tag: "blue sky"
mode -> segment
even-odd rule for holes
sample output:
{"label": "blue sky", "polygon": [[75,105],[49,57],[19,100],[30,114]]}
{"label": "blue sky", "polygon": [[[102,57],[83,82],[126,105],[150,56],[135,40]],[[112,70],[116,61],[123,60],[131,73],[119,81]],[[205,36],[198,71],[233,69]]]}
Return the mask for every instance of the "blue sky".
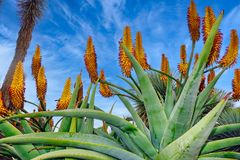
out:
{"label": "blue sky", "polygon": [[[88,74],[86,72],[84,64],[83,57],[86,45],[87,38],[90,34],[93,38],[98,59],[98,70],[104,69],[108,80],[117,84],[124,85],[115,75],[121,75],[118,63],[118,42],[122,35],[122,30],[125,25],[131,26],[133,38],[135,40],[135,34],[138,30],[142,32],[144,48],[147,54],[148,60],[153,68],[160,68],[161,54],[165,53],[169,59],[172,70],[176,70],[177,63],[179,62],[179,49],[181,44],[187,45],[187,53],[189,53],[191,48],[191,42],[188,31],[186,17],[187,10],[190,0],[96,0],[46,0],[45,10],[43,16],[37,24],[34,30],[30,48],[28,50],[28,54],[25,61],[26,87],[26,99],[37,102],[35,88],[35,84],[30,71],[31,59],[37,44],[41,45],[42,61],[46,69],[46,73],[48,81],[47,102],[49,109],[54,109],[56,105],[55,100],[60,97],[65,80],[69,77],[74,81],[77,74],[82,70],[85,90],[89,84]],[[19,18],[17,15],[17,8],[15,0],[4,0],[0,8],[0,81],[1,83],[13,56],[19,27]],[[221,51],[222,56],[229,41],[230,29],[237,29],[239,36],[240,30],[240,0],[211,0],[205,1],[199,0],[195,0],[199,15],[203,18],[205,6],[212,6],[217,16],[223,8],[225,12],[224,18],[220,27],[223,33],[223,43]],[[117,104],[113,112],[119,115],[127,115],[127,112],[117,98],[106,99],[97,94],[95,103],[105,110],[109,110],[112,104],[117,100]],[[216,86],[223,89],[231,90],[231,80],[233,76],[233,68],[226,72],[224,76]],[[202,40],[197,43],[196,52],[200,52],[203,44]],[[26,105],[27,110],[31,110],[32,106]],[[240,63],[234,66],[239,67]]]}

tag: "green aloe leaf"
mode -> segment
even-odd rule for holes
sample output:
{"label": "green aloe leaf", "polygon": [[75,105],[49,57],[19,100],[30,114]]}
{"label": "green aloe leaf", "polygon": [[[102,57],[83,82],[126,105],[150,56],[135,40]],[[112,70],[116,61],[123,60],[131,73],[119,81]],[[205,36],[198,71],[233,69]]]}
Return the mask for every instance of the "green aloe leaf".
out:
{"label": "green aloe leaf", "polygon": [[228,158],[224,158],[212,157],[201,157],[203,158],[198,158],[198,160],[238,160],[236,159]]}
{"label": "green aloe leaf", "polygon": [[223,16],[223,12],[222,11],[220,15],[214,24],[212,28],[205,44],[197,62],[191,74],[185,84],[178,100],[176,103],[170,116],[168,126],[164,133],[164,137],[161,146],[164,147],[179,137],[183,134],[189,129],[191,125],[191,121],[193,114],[198,92],[199,87],[201,80],[202,75],[207,62],[208,57],[213,44],[214,39]]}
{"label": "green aloe leaf", "polygon": [[216,151],[220,149],[226,148],[228,147],[240,145],[240,137],[235,137],[231,138],[227,138],[219,140],[215,140],[207,143],[203,148],[201,152],[201,154],[205,154],[211,152]]}
{"label": "green aloe leaf", "polygon": [[120,148],[102,144],[96,143],[88,142],[78,139],[79,140],[74,139],[60,138],[51,137],[49,138],[45,136],[46,137],[39,137],[26,135],[24,136],[16,136],[0,139],[0,144],[4,143],[13,144],[26,144],[30,143],[37,144],[52,145],[57,146],[68,147],[81,148],[90,150],[98,152],[105,154],[107,154],[113,157],[124,160],[143,160],[142,158],[132,153]]}
{"label": "green aloe leaf", "polygon": [[21,124],[23,128],[24,133],[34,133],[33,129],[31,128],[28,122],[24,119],[22,119],[21,122]]}
{"label": "green aloe leaf", "polygon": [[[116,116],[100,111],[85,109],[66,109],[68,110],[50,111],[45,111],[41,112],[24,114],[20,114],[5,118],[8,119],[18,118],[35,117],[58,116],[71,117],[85,117],[90,118],[99,119],[122,130],[122,131],[127,133],[132,139],[136,145],[140,148],[150,157],[154,157],[157,153],[156,149],[154,148],[148,138],[137,128],[132,124],[127,121],[126,120]],[[1,124],[1,119],[0,122]]]}
{"label": "green aloe leaf", "polygon": [[222,151],[220,152],[215,152],[207,154],[201,155],[200,158],[203,157],[214,157],[225,158],[229,158],[240,159],[240,153],[238,152],[226,151]]}
{"label": "green aloe leaf", "polygon": [[[142,120],[139,116],[134,108],[131,104],[124,96],[118,95],[119,98],[128,110],[137,126],[147,137],[150,137],[149,133],[150,135],[149,131],[145,125]],[[119,93],[116,89],[112,88],[111,88],[115,93],[119,94]]]}
{"label": "green aloe leaf", "polygon": [[232,132],[233,131],[239,130],[240,126],[240,123],[236,123],[234,124],[228,124],[219,126],[214,128],[210,136],[213,136],[221,134],[228,132]]}
{"label": "green aloe leaf", "polygon": [[81,149],[70,149],[66,150],[63,150],[55,151],[41,155],[33,159],[34,160],[55,159],[53,158],[64,158],[66,157],[71,158],[75,158],[87,160],[116,160],[116,158],[111,157],[104,154],[102,154],[97,152]]}
{"label": "green aloe leaf", "polygon": [[223,69],[210,83],[202,92],[198,95],[196,105],[194,112],[192,121],[192,125],[193,125],[198,121],[202,114],[203,110],[203,108],[210,95],[212,90],[219,79],[222,75],[226,69]]}
{"label": "green aloe leaf", "polygon": [[195,125],[189,130],[175,141],[171,143],[162,150],[157,157],[156,160],[188,160],[197,159],[198,156],[202,147],[205,143],[209,136],[213,128],[227,101],[227,99],[223,99],[204,117]]}
{"label": "green aloe leaf", "polygon": [[173,109],[174,105],[173,91],[172,86],[172,79],[168,77],[166,92],[165,104],[164,109],[165,107],[165,112],[168,118],[169,118],[170,115]]}
{"label": "green aloe leaf", "polygon": [[151,136],[151,137],[153,144],[159,148],[160,144],[163,134],[164,130],[167,125],[167,117],[165,113],[163,105],[160,101],[156,92],[146,72],[145,73],[141,66],[134,57],[124,45],[123,48],[126,54],[131,61],[135,70],[140,86],[142,93],[143,100],[147,115],[148,119]]}
{"label": "green aloe leaf", "polygon": [[[17,153],[19,157],[23,160],[28,160],[35,157],[39,155],[39,153],[32,144],[27,144],[25,145],[13,145],[13,146]],[[8,122],[5,121],[0,123],[0,132],[4,134],[7,137],[18,135],[19,135],[23,134],[11,124]],[[4,119],[1,116],[0,115],[0,120]],[[30,151],[32,152],[29,152]]]}

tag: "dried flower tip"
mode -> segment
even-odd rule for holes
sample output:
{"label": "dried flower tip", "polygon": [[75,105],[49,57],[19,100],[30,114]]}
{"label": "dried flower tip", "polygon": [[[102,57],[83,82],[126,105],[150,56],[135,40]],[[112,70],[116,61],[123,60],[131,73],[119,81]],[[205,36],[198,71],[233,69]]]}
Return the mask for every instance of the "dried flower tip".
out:
{"label": "dried flower tip", "polygon": [[205,86],[205,78],[206,80],[205,75],[203,75],[202,78],[201,83],[200,81],[199,92],[202,92],[204,90]]}
{"label": "dried flower tip", "polygon": [[9,92],[10,100],[13,106],[17,109],[21,110],[23,108],[24,102],[25,83],[24,78],[25,80],[24,75],[23,64],[20,60],[16,66],[14,73],[12,82],[9,88]]}
{"label": "dried flower tip", "polygon": [[181,63],[178,65],[178,69],[179,71],[183,76],[184,78],[186,76],[188,68],[188,63]]}
{"label": "dried flower tip", "polygon": [[37,96],[39,100],[43,102],[45,99],[45,97],[47,89],[47,81],[44,68],[45,67],[41,67],[39,70],[39,71],[36,83],[37,85]]}
{"label": "dried flower tip", "polygon": [[233,92],[232,96],[235,101],[239,101],[240,99],[240,69],[235,69],[234,72],[234,77],[232,81],[232,88]]}
{"label": "dried flower tip", "polygon": [[188,27],[191,37],[192,40],[194,41],[198,41],[200,36],[200,18],[197,12],[196,6],[193,0],[191,0],[190,5],[188,9],[187,17],[188,23]]}
{"label": "dried flower tip", "polygon": [[208,84],[210,84],[210,83],[215,77],[215,71],[214,70],[210,70],[210,73],[208,75]]}
{"label": "dried flower tip", "polygon": [[89,37],[87,43],[86,51],[84,57],[84,59],[87,71],[88,71],[90,79],[92,80],[90,81],[94,83],[96,82],[98,78],[97,67],[97,59],[95,51],[93,42],[91,37]]}
{"label": "dried flower tip", "polygon": [[61,97],[58,102],[57,105],[57,110],[62,110],[67,109],[71,99],[72,94],[71,96],[71,80],[69,77],[66,81],[65,86],[64,84],[64,89],[63,89]]}
{"label": "dried flower tip", "polygon": [[[102,96],[107,97],[111,97],[113,94],[111,90],[107,84],[101,83],[100,84],[100,90],[99,91]],[[105,74],[104,76],[104,72],[102,69],[100,73],[100,78],[102,81],[106,81]]]}
{"label": "dried flower tip", "polygon": [[37,79],[38,73],[41,66],[41,56],[40,47],[41,46],[37,45],[34,55],[33,54],[31,69],[32,67],[32,74],[35,79]]}
{"label": "dried flower tip", "polygon": [[[169,66],[169,65],[167,57],[166,58],[165,54],[162,54],[162,57],[161,70],[163,73],[168,73],[169,71],[168,72]],[[161,80],[166,82],[168,77],[162,74],[161,73],[160,78]]]}
{"label": "dried flower tip", "polygon": [[236,30],[231,30],[230,44],[229,45],[227,49],[226,50],[225,54],[221,60],[220,60],[219,64],[223,67],[231,67],[237,62],[238,54],[238,48],[239,50],[238,45],[239,41],[238,37],[237,32]]}
{"label": "dried flower tip", "polygon": [[[205,43],[207,39],[212,27],[214,24],[216,20],[216,18],[213,11],[211,7],[206,7],[205,13],[205,17],[203,19],[203,27],[202,31],[203,33],[203,37],[204,43]],[[219,57],[219,53],[221,48],[222,42],[222,34],[219,30],[215,36],[215,37],[212,48],[211,49],[208,59],[207,66],[209,66],[216,62]]]}
{"label": "dried flower tip", "polygon": [[147,62],[146,53],[145,55],[144,49],[142,43],[142,37],[140,32],[137,32],[136,37],[136,44],[135,48],[134,52],[135,50],[134,54],[136,59],[140,64],[144,70],[150,69],[148,68],[150,67],[149,64]]}
{"label": "dried flower tip", "polygon": [[123,74],[128,77],[131,75],[132,64],[122,47],[122,45],[126,46],[129,51],[133,54],[134,52],[133,46],[132,44],[131,31],[129,26],[126,26],[124,29],[123,39],[121,41],[120,39],[119,46],[119,63]]}

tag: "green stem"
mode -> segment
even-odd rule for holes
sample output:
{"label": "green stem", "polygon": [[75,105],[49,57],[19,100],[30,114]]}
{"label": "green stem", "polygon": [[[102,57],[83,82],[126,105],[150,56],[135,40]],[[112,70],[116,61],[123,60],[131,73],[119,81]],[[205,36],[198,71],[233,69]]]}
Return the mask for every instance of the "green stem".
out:
{"label": "green stem", "polygon": [[161,71],[157,70],[153,68],[151,68],[149,69],[155,72],[157,72],[166,76],[172,79],[177,82],[180,86],[182,86],[181,82],[170,75]]}
{"label": "green stem", "polygon": [[130,74],[130,78],[136,86],[141,93],[141,90],[138,84],[132,76]]}
{"label": "green stem", "polygon": [[101,83],[107,84],[118,89],[123,91],[127,93],[136,99],[139,99],[137,96],[125,89],[116,85],[111,83],[107,81],[99,80]]}
{"label": "green stem", "polygon": [[215,66],[204,71],[204,73],[206,73],[212,70],[219,68],[221,65],[216,65],[218,66]]}
{"label": "green stem", "polygon": [[26,100],[23,101],[30,104],[31,104],[37,107],[37,108],[40,107],[36,104],[30,101]]}

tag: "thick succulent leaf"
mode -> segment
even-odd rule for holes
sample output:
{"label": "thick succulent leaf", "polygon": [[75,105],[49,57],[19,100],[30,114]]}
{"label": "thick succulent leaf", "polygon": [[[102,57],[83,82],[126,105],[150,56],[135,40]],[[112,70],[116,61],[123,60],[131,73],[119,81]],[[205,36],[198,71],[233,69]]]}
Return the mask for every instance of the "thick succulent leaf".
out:
{"label": "thick succulent leaf", "polygon": [[[8,119],[18,118],[35,117],[58,116],[71,117],[85,117],[90,118],[99,119],[113,126],[117,127],[128,134],[132,139],[137,146],[143,150],[150,157],[154,157],[157,153],[156,149],[154,148],[148,138],[137,128],[132,124],[127,121],[126,120],[116,116],[100,111],[85,109],[66,109],[68,110],[50,111],[45,111],[41,112],[24,114],[20,114],[5,118]],[[2,122],[0,119],[0,123]]]}
{"label": "thick succulent leaf", "polygon": [[198,158],[198,160],[238,160],[236,159],[228,158],[224,158],[212,157],[201,157],[203,158]]}
{"label": "thick succulent leaf", "polygon": [[207,62],[208,57],[213,44],[214,38],[218,30],[218,28],[222,19],[223,13],[224,12],[222,12],[214,24],[212,28],[205,44],[197,62],[191,74],[185,84],[178,100],[175,105],[173,110],[170,116],[168,126],[164,133],[164,137],[162,143],[161,142],[162,147],[164,147],[179,137],[187,131],[190,127],[195,105],[200,84],[202,75]]}
{"label": "thick succulent leaf", "polygon": [[168,77],[166,92],[165,103],[165,107],[164,105],[165,109],[165,112],[168,118],[169,118],[170,115],[173,109],[174,105],[173,91],[172,84],[172,79]]}
{"label": "thick succulent leaf", "polygon": [[216,151],[220,149],[223,149],[229,147],[240,145],[240,137],[235,137],[231,138],[227,138],[219,140],[215,140],[207,143],[203,148],[201,152],[201,154],[205,154],[211,152]]}
{"label": "thick succulent leaf", "polygon": [[33,129],[31,128],[28,122],[24,119],[22,119],[21,122],[21,124],[23,128],[24,133],[34,133]]}
{"label": "thick succulent leaf", "polygon": [[[150,138],[150,134],[149,131],[145,125],[142,120],[137,113],[137,112],[131,104],[124,96],[118,95],[119,98],[128,110],[137,126],[143,133],[145,133],[146,136]],[[112,89],[115,93],[119,94],[119,93],[116,89],[112,88]]]}
{"label": "thick succulent leaf", "polygon": [[[77,100],[78,92],[80,87],[79,83],[80,85],[80,79],[78,78],[77,77],[75,87],[73,92],[72,97],[69,104],[68,109],[72,109],[76,107],[75,106]],[[71,122],[71,118],[69,117],[64,117],[59,128],[58,132],[68,132],[70,128]]]}
{"label": "thick succulent leaf", "polygon": [[224,68],[210,83],[202,92],[198,95],[196,105],[194,112],[192,121],[192,125],[193,125],[201,118],[202,114],[203,108],[210,95],[212,90],[219,79],[224,72],[225,70]]}
{"label": "thick succulent leaf", "polygon": [[237,123],[233,124],[228,124],[219,126],[214,128],[210,136],[213,136],[221,134],[228,132],[230,132],[235,131],[240,129],[240,123]]}
{"label": "thick succulent leaf", "polygon": [[53,158],[67,158],[65,157],[72,158],[77,158],[87,160],[116,160],[116,158],[111,157],[104,154],[102,154],[97,152],[81,149],[69,149],[65,150],[62,150],[50,152],[39,156],[33,159],[34,160],[55,159]]}
{"label": "thick succulent leaf", "polygon": [[[84,133],[93,133],[94,121],[92,118],[86,118],[83,122],[81,127],[81,131],[79,132]],[[96,83],[91,94],[90,100],[89,107],[90,110],[94,110],[94,104],[96,91],[98,83]]]}
{"label": "thick succulent leaf", "polygon": [[[30,159],[39,155],[39,153],[32,144],[27,144],[25,145],[13,145],[13,146],[16,151],[18,155],[22,160],[26,160]],[[4,134],[7,137],[18,135],[19,135],[23,134],[11,124],[8,122],[5,121],[0,123],[0,132]],[[0,120],[4,119],[1,116],[0,115]],[[32,152],[29,152],[30,151]]]}
{"label": "thick succulent leaf", "polygon": [[143,160],[142,158],[132,153],[120,148],[102,144],[89,142],[84,142],[82,139],[80,140],[64,138],[46,137],[40,137],[26,135],[24,136],[16,136],[0,139],[0,144],[4,143],[13,144],[26,144],[31,143],[35,144],[52,145],[57,146],[68,147],[81,148],[99,152],[105,154],[115,157],[119,159],[126,160]]}
{"label": "thick succulent leaf", "polygon": [[160,101],[156,92],[146,72],[144,72],[144,71],[140,65],[134,57],[124,45],[123,47],[125,52],[132,63],[134,68],[140,84],[140,88],[142,92],[143,100],[146,111],[148,117],[148,121],[150,130],[151,136],[152,141],[155,146],[159,147],[163,134],[165,128],[167,124],[167,117],[165,113],[163,105]]}
{"label": "thick succulent leaf", "polygon": [[117,135],[128,149],[132,152],[140,156],[141,157],[143,157],[143,153],[138,146],[136,146],[132,140],[129,136],[129,135],[123,132],[119,129],[115,127],[111,126],[111,128]]}
{"label": "thick succulent leaf", "polygon": [[207,154],[201,155],[200,158],[205,157],[214,157],[225,158],[229,158],[240,159],[240,153],[238,152],[234,152],[222,151],[220,152],[215,152]]}
{"label": "thick succulent leaf", "polygon": [[217,105],[214,109],[213,109],[195,125],[189,130],[184,134],[176,140],[168,145],[168,146],[161,151],[157,157],[156,160],[188,160],[197,159],[198,156],[201,149],[205,143],[215,124],[225,105],[227,101],[226,99],[222,99]]}

